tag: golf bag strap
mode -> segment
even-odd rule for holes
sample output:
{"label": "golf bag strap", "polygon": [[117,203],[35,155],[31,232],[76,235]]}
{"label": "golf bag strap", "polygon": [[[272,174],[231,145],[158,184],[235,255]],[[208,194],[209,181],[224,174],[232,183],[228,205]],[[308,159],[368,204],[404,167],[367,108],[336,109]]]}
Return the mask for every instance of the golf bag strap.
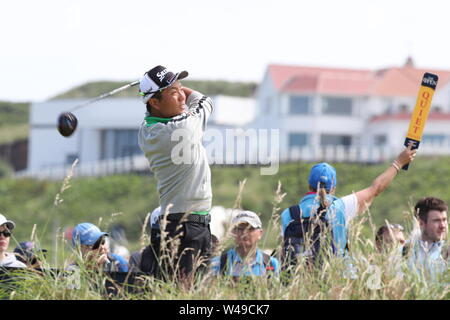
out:
{"label": "golf bag strap", "polygon": [[263,252],[263,260],[264,266],[266,270],[267,271],[274,271],[274,268],[271,263],[271,256]]}
{"label": "golf bag strap", "polygon": [[225,251],[221,254],[220,259],[220,274],[225,274],[225,270],[227,261],[227,255],[228,251]]}
{"label": "golf bag strap", "polygon": [[301,213],[299,205],[294,205],[289,208],[290,215],[292,220],[296,221],[300,221],[301,217]]}

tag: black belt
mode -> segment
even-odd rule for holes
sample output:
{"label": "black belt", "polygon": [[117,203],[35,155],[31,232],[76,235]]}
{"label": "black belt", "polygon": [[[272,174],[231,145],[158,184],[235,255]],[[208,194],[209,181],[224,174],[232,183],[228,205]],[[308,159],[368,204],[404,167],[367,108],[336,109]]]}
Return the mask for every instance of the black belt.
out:
{"label": "black belt", "polygon": [[[211,215],[210,214],[204,215],[194,214],[190,214],[186,215],[185,213],[171,213],[166,215],[166,219],[169,221],[180,221],[183,217],[183,221],[187,221],[191,222],[202,223],[206,225],[210,223],[211,219]],[[161,221],[165,217],[162,215],[159,216],[159,221]]]}

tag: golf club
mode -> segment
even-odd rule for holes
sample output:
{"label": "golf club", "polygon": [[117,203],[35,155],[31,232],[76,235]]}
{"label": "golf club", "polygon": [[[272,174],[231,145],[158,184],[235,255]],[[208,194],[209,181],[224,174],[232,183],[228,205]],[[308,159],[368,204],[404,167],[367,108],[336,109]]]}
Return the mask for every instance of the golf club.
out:
{"label": "golf club", "polygon": [[97,101],[104,99],[113,95],[117,93],[125,90],[140,83],[141,81],[137,80],[128,84],[101,95],[97,97],[91,99],[81,104],[75,106],[68,111],[61,113],[58,118],[57,127],[59,132],[62,136],[67,137],[71,136],[76,129],[78,122],[77,118],[75,116],[72,112],[76,110],[91,104]]}

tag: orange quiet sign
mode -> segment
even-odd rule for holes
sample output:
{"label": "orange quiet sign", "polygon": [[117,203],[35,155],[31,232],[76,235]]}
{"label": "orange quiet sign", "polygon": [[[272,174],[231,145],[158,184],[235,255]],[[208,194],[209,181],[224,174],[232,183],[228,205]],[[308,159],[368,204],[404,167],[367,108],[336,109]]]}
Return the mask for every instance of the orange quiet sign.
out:
{"label": "orange quiet sign", "polygon": [[[430,109],[433,96],[438,80],[438,76],[430,73],[425,73],[422,79],[421,85],[419,91],[418,97],[416,103],[410,122],[408,132],[404,144],[407,148],[407,146],[412,145],[412,149],[417,149],[419,146],[428,116]],[[406,171],[408,168],[408,164],[402,168]]]}

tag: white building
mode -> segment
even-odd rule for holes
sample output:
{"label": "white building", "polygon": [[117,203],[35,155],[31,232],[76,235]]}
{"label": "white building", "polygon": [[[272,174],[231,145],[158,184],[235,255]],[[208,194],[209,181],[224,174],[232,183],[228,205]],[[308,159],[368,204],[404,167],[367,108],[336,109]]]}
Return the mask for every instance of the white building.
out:
{"label": "white building", "polygon": [[122,98],[102,100],[74,112],[78,120],[78,127],[72,136],[66,138],[60,135],[56,127],[59,114],[84,101],[75,99],[57,100],[32,104],[30,116],[30,125],[28,171],[37,171],[47,168],[70,164],[77,158],[83,163],[137,154],[139,150],[137,144],[137,129],[144,116],[144,108],[138,99]]}
{"label": "white building", "polygon": [[[450,70],[427,70],[414,68],[410,59],[405,66],[376,70],[359,70],[278,65],[268,65],[264,78],[257,91],[257,101],[255,127],[280,129],[280,152],[282,160],[306,159],[315,161],[326,158],[325,153],[331,153],[334,158],[339,151],[344,155],[343,159],[359,161],[378,161],[394,155],[400,150],[404,142],[411,114],[415,104],[422,77],[425,71],[439,75],[439,80],[421,145],[421,153],[438,153],[450,154]],[[438,143],[442,147],[440,151],[433,152],[434,143]]]}
{"label": "white building", "polygon": [[[388,68],[381,70],[359,70],[277,65],[269,65],[256,94],[257,99],[221,96],[213,97],[215,109],[209,121],[204,141],[211,164],[240,164],[249,163],[268,164],[261,151],[267,145],[270,162],[285,161],[338,161],[377,162],[393,157],[402,147],[416,100],[421,79],[425,71],[439,75],[439,80],[420,148],[420,154],[450,154],[450,70],[427,70],[415,68],[409,59],[405,66]],[[31,108],[28,171],[24,174],[61,177],[65,175],[68,167],[75,159],[79,158],[78,172],[89,175],[132,170],[147,170],[147,163],[137,144],[137,132],[146,110],[138,98],[112,98],[99,101],[75,112],[79,122],[76,132],[69,138],[62,137],[56,129],[56,120],[59,114],[82,102],[81,100],[59,100],[33,104]],[[265,139],[264,130],[269,136],[274,130],[278,133]]]}
{"label": "white building", "polygon": [[[32,104],[30,115],[30,127],[28,161],[28,169],[18,175],[50,176],[59,177],[64,176],[75,159],[79,159],[78,171],[84,174],[98,174],[111,172],[111,170],[128,170],[130,165],[143,170],[147,168],[147,161],[143,156],[137,142],[138,129],[145,116],[145,108],[139,98],[111,98],[96,102],[73,112],[78,120],[78,126],[73,135],[67,138],[60,135],[56,128],[58,115],[85,101],[76,99],[56,100]],[[227,129],[233,129],[247,125],[254,117],[254,99],[250,98],[221,96],[213,97],[215,109],[208,123],[208,130],[213,133],[218,132],[224,136]],[[122,163],[116,159],[123,159]],[[115,166],[121,168],[111,168]]]}

